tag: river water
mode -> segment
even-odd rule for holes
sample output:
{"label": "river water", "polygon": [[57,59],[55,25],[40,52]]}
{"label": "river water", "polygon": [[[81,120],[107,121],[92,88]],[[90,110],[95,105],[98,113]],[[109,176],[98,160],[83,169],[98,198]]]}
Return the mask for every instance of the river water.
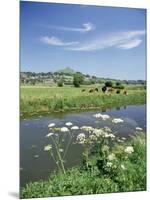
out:
{"label": "river water", "polygon": [[[146,105],[133,105],[125,107],[109,109],[104,111],[100,110],[84,112],[72,113],[61,113],[48,116],[44,117],[45,116],[41,116],[34,118],[21,120],[20,125],[20,184],[22,188],[25,184],[30,182],[37,181],[41,179],[46,179],[50,173],[51,173],[56,169],[56,165],[47,152],[43,151],[45,145],[49,144],[49,139],[45,137],[49,132],[48,129],[48,124],[55,123],[59,127],[64,127],[66,122],[72,122],[73,125],[81,127],[81,126],[86,125],[94,127],[102,127],[107,126],[111,128],[115,133],[121,137],[131,138],[129,136],[135,134],[135,127],[141,127],[146,132]],[[82,148],[80,144],[75,144],[70,146],[66,159],[67,161],[65,165],[67,169],[68,168],[77,165],[81,163]],[[120,118],[124,120],[124,123],[115,124],[117,125],[112,124],[110,120],[105,121],[96,119],[93,115],[99,112],[103,114],[107,114],[113,118]],[[66,137],[64,143],[70,139]],[[79,133],[78,130],[75,134]]]}

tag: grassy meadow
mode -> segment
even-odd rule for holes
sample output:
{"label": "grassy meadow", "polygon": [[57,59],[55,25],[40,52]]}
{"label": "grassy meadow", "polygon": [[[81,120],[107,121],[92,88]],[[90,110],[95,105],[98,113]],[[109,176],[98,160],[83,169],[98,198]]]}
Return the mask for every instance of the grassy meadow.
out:
{"label": "grassy meadow", "polygon": [[[85,110],[97,108],[106,108],[116,106],[123,106],[133,104],[141,104],[145,103],[146,99],[146,91],[144,86],[129,86],[125,88],[127,95],[123,94],[124,90],[121,90],[119,94],[115,92],[102,93],[101,86],[95,85],[89,86],[81,86],[80,88],[76,88],[72,86],[57,87],[57,86],[50,87],[46,86],[21,86],[20,93],[20,100],[21,116],[23,117],[41,114],[45,113],[76,110]],[[95,89],[93,88],[98,88],[99,92],[95,91],[90,93],[90,89]]]}

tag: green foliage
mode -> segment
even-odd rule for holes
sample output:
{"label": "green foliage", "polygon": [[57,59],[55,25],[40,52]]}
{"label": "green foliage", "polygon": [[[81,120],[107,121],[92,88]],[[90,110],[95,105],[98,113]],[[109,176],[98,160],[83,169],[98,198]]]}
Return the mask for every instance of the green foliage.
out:
{"label": "green foliage", "polygon": [[73,79],[73,85],[76,87],[81,87],[79,86],[83,83],[84,79],[84,76],[80,73],[78,72],[74,74]]}
{"label": "green foliage", "polygon": [[[74,167],[66,171],[66,175],[60,172],[52,174],[47,181],[41,181],[28,184],[23,188],[21,188],[21,198],[36,198],[52,196],[80,195],[105,193],[116,192],[139,191],[146,190],[146,156],[145,135],[140,132],[134,137],[129,141],[122,144],[114,145],[114,147],[109,149],[100,147],[101,153],[96,154],[91,157],[89,161],[89,169],[85,168],[84,164],[81,166]],[[112,160],[112,166],[110,167],[106,165],[107,160],[107,156],[112,153],[115,155],[115,159]],[[124,150],[127,146],[132,146],[135,151],[127,155]]]}
{"label": "green foliage", "polygon": [[58,88],[59,87],[63,87],[63,81],[61,80],[60,79],[57,83]]}
{"label": "green foliage", "polygon": [[113,85],[112,81],[107,81],[106,83],[105,81],[105,86],[108,87],[112,87]]}
{"label": "green foliage", "polygon": [[115,86],[113,86],[113,88],[117,89],[121,89],[120,90],[125,88],[124,85],[121,84],[121,82],[116,82]]}
{"label": "green foliage", "polygon": [[131,90],[127,89],[129,95],[125,95],[122,93],[119,95],[112,93],[112,95],[108,97],[109,96],[101,91],[97,93],[92,93],[92,94],[87,91],[89,91],[91,87],[83,87],[87,90],[84,92],[81,91],[83,90],[75,87],[64,86],[64,87],[21,87],[21,97],[20,101],[21,109],[21,113],[25,116],[30,116],[32,115],[58,111],[73,110],[81,110],[97,108],[101,107],[102,108],[117,106],[123,106],[133,104],[141,104],[145,103],[146,96],[146,92],[144,89],[136,90]]}

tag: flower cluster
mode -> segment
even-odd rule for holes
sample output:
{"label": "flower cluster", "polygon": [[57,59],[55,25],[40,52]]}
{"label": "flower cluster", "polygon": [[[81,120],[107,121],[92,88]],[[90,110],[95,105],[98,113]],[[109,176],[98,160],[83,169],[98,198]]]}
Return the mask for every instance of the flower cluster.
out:
{"label": "flower cluster", "polygon": [[134,148],[131,146],[127,146],[124,151],[126,152],[124,153],[130,154],[134,152]]}
{"label": "flower cluster", "polygon": [[118,124],[116,123],[120,123],[124,122],[122,119],[118,118],[114,118],[112,121],[112,122]]}
{"label": "flower cluster", "polygon": [[99,118],[103,120],[106,120],[110,118],[110,116],[106,114],[102,115],[104,114],[98,113],[94,115],[94,117]]}

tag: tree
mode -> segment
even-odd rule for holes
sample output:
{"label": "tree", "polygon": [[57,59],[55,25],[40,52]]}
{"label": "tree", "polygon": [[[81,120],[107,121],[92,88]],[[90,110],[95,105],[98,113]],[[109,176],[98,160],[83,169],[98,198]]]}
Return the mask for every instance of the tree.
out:
{"label": "tree", "polygon": [[122,84],[120,82],[116,82],[116,86],[120,86]]}
{"label": "tree", "polygon": [[114,84],[110,81],[106,81],[108,82],[105,82],[105,86],[108,87],[112,87],[113,85]]}
{"label": "tree", "polygon": [[80,87],[80,84],[82,84],[84,80],[84,76],[79,72],[76,72],[73,77],[73,85],[76,87]]}
{"label": "tree", "polygon": [[63,87],[63,81],[61,80],[60,79],[57,83],[58,88],[59,87]]}

